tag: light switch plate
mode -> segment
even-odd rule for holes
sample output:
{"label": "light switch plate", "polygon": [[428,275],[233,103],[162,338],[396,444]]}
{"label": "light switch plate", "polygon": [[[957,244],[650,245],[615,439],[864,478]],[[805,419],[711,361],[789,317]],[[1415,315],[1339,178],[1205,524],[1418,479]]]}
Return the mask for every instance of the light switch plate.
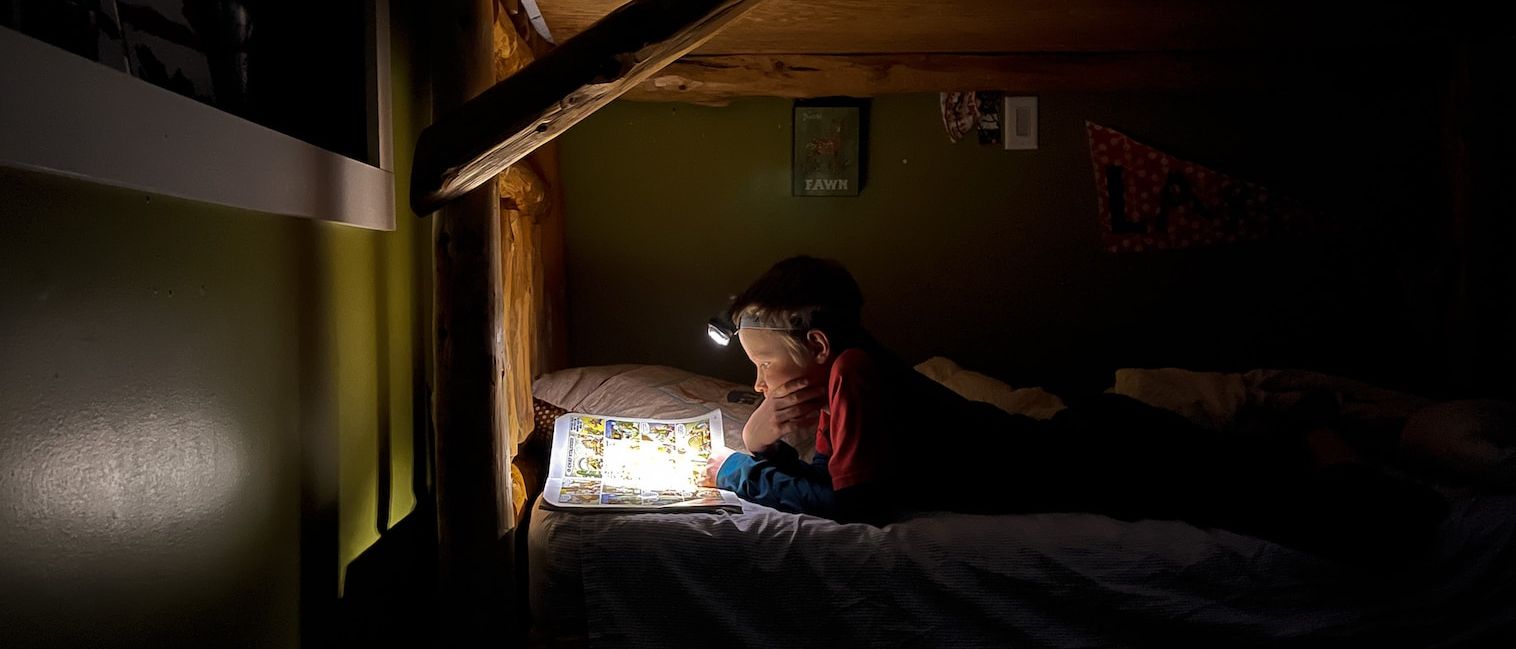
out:
{"label": "light switch plate", "polygon": [[1005,150],[1034,150],[1038,148],[1038,118],[1037,97],[1033,96],[1004,97],[1004,121],[1002,129]]}

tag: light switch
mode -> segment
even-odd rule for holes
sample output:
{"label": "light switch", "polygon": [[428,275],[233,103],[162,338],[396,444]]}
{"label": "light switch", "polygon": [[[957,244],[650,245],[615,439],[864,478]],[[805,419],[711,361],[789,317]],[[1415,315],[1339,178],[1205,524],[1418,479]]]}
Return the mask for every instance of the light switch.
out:
{"label": "light switch", "polygon": [[1037,96],[1025,96],[1023,97],[1004,97],[1004,114],[1007,123],[1004,134],[1004,149],[1009,150],[1033,150],[1038,148],[1037,127]]}

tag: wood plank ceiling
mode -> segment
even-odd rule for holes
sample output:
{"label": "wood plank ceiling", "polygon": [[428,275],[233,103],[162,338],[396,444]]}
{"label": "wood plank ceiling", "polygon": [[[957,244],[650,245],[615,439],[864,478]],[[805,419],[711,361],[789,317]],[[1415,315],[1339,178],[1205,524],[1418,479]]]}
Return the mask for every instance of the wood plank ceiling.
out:
{"label": "wood plank ceiling", "polygon": [[[1408,41],[1426,34],[1431,24],[1416,4],[1401,2],[1332,2],[1289,0],[770,0],[695,51],[696,55],[745,54],[1129,52],[1134,51],[1221,50],[1289,47],[1335,47]],[[621,4],[622,0],[537,0],[555,40],[562,42]]]}
{"label": "wood plank ceiling", "polygon": [[[1028,91],[1156,89],[1267,83],[1309,67],[1313,52],[1376,49],[1437,40],[1447,22],[1428,13],[1429,2],[1321,2],[1294,0],[770,0],[626,97],[636,99],[665,99],[717,103],[742,94],[799,97],[830,94],[865,95],[978,87]],[[555,42],[564,42],[620,4],[622,0],[537,0]]]}

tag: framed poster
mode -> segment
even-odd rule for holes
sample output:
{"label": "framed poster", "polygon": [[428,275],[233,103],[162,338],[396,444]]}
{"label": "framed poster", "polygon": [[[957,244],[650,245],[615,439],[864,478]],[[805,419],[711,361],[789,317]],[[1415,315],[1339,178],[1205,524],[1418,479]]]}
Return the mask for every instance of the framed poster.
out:
{"label": "framed poster", "polygon": [[865,106],[860,102],[838,103],[797,102],[793,109],[792,196],[858,196],[860,189],[865,151],[862,141]]}

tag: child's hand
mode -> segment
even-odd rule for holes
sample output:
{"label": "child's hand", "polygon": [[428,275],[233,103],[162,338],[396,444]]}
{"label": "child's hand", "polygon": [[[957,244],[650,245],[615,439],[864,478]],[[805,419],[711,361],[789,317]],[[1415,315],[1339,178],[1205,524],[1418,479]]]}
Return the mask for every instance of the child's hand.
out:
{"label": "child's hand", "polygon": [[724,448],[716,448],[708,459],[707,464],[698,486],[705,487],[717,487],[717,476],[720,469],[726,460],[733,452]]}
{"label": "child's hand", "polygon": [[744,427],[743,438],[749,452],[756,453],[765,451],[782,437],[812,430],[818,425],[819,417],[826,395],[821,386],[811,386],[807,378],[798,378],[773,389],[756,409]]}

